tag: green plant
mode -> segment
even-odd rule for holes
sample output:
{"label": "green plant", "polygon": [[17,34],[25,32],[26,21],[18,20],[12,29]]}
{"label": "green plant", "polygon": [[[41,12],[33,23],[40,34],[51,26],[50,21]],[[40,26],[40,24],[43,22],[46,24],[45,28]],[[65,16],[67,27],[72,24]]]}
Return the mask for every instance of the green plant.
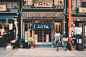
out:
{"label": "green plant", "polygon": [[19,41],[19,45],[24,45],[25,41],[24,39],[20,39]]}

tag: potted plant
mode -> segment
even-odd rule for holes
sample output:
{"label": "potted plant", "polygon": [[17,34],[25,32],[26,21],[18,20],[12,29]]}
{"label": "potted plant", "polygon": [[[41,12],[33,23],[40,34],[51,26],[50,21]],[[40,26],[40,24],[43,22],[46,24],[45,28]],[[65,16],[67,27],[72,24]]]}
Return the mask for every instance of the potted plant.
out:
{"label": "potted plant", "polygon": [[24,42],[25,42],[24,39],[20,39],[19,42],[20,48],[23,48]]}

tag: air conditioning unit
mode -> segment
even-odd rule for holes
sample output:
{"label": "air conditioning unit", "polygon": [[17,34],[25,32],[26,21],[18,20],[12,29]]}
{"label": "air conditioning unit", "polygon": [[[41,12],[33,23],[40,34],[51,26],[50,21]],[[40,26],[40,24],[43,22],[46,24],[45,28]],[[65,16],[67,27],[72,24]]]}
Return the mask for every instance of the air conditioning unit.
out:
{"label": "air conditioning unit", "polygon": [[79,13],[86,13],[86,7],[79,7]]}

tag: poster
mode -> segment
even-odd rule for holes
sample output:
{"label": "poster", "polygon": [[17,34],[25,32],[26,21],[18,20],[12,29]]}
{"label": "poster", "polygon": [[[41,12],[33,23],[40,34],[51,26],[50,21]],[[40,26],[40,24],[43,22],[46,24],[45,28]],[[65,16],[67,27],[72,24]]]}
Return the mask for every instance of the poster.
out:
{"label": "poster", "polygon": [[46,42],[49,42],[49,35],[46,35]]}
{"label": "poster", "polygon": [[9,24],[9,30],[12,30],[13,28],[13,24],[11,24],[13,23]]}
{"label": "poster", "polygon": [[35,34],[35,42],[37,42],[37,34]]}

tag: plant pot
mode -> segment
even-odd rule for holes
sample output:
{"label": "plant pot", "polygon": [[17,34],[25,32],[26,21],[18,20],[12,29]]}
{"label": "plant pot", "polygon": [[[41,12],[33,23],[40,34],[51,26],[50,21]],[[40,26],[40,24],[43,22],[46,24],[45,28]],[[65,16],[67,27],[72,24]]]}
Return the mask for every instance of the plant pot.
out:
{"label": "plant pot", "polygon": [[23,45],[20,45],[20,48],[23,48]]}

